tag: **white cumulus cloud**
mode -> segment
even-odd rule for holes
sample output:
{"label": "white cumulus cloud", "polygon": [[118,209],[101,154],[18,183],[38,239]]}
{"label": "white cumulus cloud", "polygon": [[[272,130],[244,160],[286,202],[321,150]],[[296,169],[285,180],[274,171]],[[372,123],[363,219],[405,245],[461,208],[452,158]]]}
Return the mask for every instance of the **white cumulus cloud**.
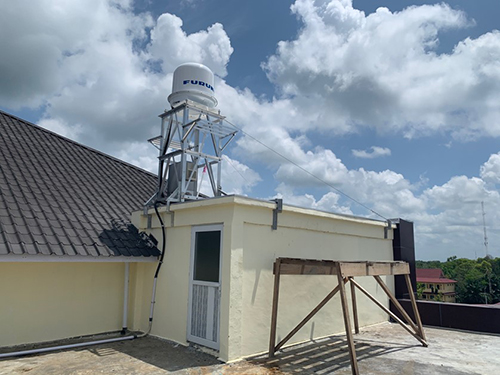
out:
{"label": "white cumulus cloud", "polygon": [[[11,4],[0,13],[0,71],[0,101],[8,108],[45,108],[39,124],[50,129],[129,161],[137,162],[151,171],[152,166],[144,164],[151,154],[138,155],[132,151],[148,152],[146,147],[137,147],[136,143],[157,135],[159,131],[158,114],[169,105],[166,99],[171,90],[172,72],[178,64],[190,61],[203,63],[222,76],[226,74],[226,66],[233,51],[228,37],[221,24],[216,23],[205,30],[189,34],[183,31],[181,19],[166,12],[155,20],[147,13],[135,14],[131,1],[75,0],[70,3],[53,0],[35,3],[23,0]],[[162,71],[155,70],[155,64],[160,64]]]}
{"label": "white cumulus cloud", "polygon": [[483,180],[488,183],[500,184],[500,153],[497,153],[490,156],[487,162],[482,165],[480,169],[480,175]]}
{"label": "white cumulus cloud", "polygon": [[275,54],[263,65],[269,78],[283,95],[312,113],[319,113],[318,128],[326,128],[338,133],[350,132],[363,127],[374,127],[381,132],[397,130],[409,138],[445,131],[462,140],[483,135],[500,136],[500,70],[497,65],[500,58],[500,32],[494,30],[475,39],[468,38],[457,44],[451,53],[436,53],[439,42],[439,34],[453,28],[464,28],[472,23],[463,12],[453,9],[444,3],[409,7],[399,12],[392,12],[386,8],[379,8],[375,13],[367,15],[352,7],[352,1],[333,1],[296,0],[291,9],[304,24],[296,39],[280,42]]}

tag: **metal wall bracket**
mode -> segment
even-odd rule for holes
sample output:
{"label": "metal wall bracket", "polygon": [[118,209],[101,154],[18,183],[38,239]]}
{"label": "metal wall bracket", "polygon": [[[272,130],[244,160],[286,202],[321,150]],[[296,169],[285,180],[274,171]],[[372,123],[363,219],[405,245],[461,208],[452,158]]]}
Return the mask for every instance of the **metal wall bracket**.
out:
{"label": "metal wall bracket", "polygon": [[276,199],[272,200],[276,203],[276,207],[277,208],[273,209],[273,217],[272,230],[277,230],[278,224],[278,213],[280,213],[282,212],[283,204],[283,199]]}
{"label": "metal wall bracket", "polygon": [[388,219],[387,221],[387,225],[388,226],[384,227],[384,239],[387,239],[388,237],[388,231],[392,229],[392,224],[391,220]]}

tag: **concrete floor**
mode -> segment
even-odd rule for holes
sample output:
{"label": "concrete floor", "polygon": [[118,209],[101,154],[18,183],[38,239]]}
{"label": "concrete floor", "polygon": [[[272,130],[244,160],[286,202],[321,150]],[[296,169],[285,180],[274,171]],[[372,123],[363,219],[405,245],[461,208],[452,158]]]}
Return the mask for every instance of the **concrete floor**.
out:
{"label": "concrete floor", "polygon": [[[344,336],[339,335],[303,345],[287,348],[280,352],[271,360],[264,357],[228,364],[222,364],[213,357],[191,347],[185,347],[151,337],[135,340],[44,354],[28,357],[7,359],[0,361],[0,374],[80,374],[260,374],[331,374],[351,374],[348,352]],[[423,347],[397,324],[384,323],[380,325],[364,328],[355,338],[360,374],[495,374],[500,373],[500,336],[425,327],[429,347]]]}

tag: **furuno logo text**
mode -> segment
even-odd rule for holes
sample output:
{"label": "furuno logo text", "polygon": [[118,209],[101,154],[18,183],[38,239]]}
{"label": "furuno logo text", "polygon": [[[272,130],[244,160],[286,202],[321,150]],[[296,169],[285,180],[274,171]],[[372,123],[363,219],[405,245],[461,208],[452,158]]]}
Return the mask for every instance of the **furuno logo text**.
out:
{"label": "furuno logo text", "polygon": [[189,83],[194,85],[198,85],[206,87],[211,90],[214,91],[214,90],[213,86],[209,84],[202,81],[196,80],[184,80],[183,83],[185,85],[189,84]]}

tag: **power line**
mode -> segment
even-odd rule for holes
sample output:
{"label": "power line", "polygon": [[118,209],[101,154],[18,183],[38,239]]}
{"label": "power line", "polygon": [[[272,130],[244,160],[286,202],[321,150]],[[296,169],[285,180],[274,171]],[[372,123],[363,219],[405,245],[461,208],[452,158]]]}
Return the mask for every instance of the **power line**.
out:
{"label": "power line", "polygon": [[226,119],[225,119],[228,123],[240,131],[244,134],[258,143],[272,152],[301,170],[310,176],[314,178],[324,184],[328,186],[340,194],[347,198],[376,215],[382,218],[387,221],[390,220],[374,210],[347,194],[328,182],[312,173],[295,162],[262,142],[260,140],[249,134],[239,127]]}
{"label": "power line", "polygon": [[245,178],[243,174],[238,171],[238,170],[233,164],[230,160],[228,156],[226,159],[226,160],[237,173],[241,176],[243,180],[247,182],[249,184],[251,183]]}

